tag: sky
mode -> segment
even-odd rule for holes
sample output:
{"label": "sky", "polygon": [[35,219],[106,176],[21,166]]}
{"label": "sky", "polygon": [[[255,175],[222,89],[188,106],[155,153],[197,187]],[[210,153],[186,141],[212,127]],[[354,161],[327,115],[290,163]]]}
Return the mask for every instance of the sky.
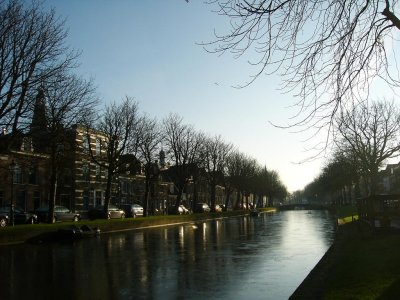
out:
{"label": "sky", "polygon": [[299,163],[315,154],[308,150],[316,141],[305,141],[311,136],[310,132],[295,133],[274,127],[271,123],[286,125],[297,111],[290,107],[296,100],[289,94],[283,94],[279,89],[280,80],[275,76],[262,76],[250,86],[240,89],[233,87],[246,83],[257,70],[248,64],[247,58],[235,59],[231,54],[221,55],[207,53],[199,43],[214,40],[214,30],[222,32],[230,26],[227,20],[213,12],[211,7],[202,1],[164,0],[141,1],[137,0],[45,0],[44,5],[55,9],[57,15],[66,19],[65,25],[68,30],[67,45],[82,52],[79,61],[80,65],[76,72],[84,78],[93,78],[100,99],[105,103],[120,101],[126,96],[133,97],[139,104],[140,111],[161,120],[172,112],[181,116],[186,124],[192,124],[196,129],[212,136],[221,135],[226,142],[230,142],[242,152],[256,159],[259,164],[279,173],[281,180],[291,192],[302,188],[316,177],[320,171],[325,158]]}

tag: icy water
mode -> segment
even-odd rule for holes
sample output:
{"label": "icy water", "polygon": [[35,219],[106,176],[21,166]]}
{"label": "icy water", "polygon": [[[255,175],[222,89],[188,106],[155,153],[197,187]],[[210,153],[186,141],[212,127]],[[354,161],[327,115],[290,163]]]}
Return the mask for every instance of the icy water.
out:
{"label": "icy water", "polygon": [[332,243],[334,236],[335,223],[332,215],[324,211],[302,211],[298,210],[263,214],[259,217],[241,217],[209,221],[200,223],[101,235],[100,237],[68,243],[37,245],[27,245],[5,246],[0,248],[1,292],[1,299],[214,299],[287,299],[294,291],[320,259]]}

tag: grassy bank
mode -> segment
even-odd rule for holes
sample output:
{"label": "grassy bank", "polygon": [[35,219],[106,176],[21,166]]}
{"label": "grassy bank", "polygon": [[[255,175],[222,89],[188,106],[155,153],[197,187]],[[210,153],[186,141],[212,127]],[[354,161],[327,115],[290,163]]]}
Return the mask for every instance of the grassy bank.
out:
{"label": "grassy bank", "polygon": [[[50,224],[19,225],[12,227],[11,226],[0,229],[0,245],[10,244],[23,242],[38,235],[74,225],[78,226],[87,225],[90,227],[99,227],[102,233],[126,230],[131,230],[148,227],[183,223],[190,222],[198,222],[203,220],[226,217],[231,217],[250,213],[247,211],[227,211],[229,212],[203,214],[177,215],[153,216],[148,217],[105,220],[97,220],[91,221],[87,220],[83,220],[79,222],[66,222]],[[272,208],[267,208],[266,210],[272,210]]]}
{"label": "grassy bank", "polygon": [[361,221],[350,222],[351,216],[345,217],[341,215],[341,224],[338,228],[337,236],[334,244],[291,297],[291,299],[399,299],[400,291],[400,232],[392,231],[375,231]]}

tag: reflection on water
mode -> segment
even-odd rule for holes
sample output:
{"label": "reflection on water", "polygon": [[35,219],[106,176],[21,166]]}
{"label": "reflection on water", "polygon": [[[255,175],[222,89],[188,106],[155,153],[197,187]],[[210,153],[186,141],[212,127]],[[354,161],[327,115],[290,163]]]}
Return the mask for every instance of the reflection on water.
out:
{"label": "reflection on water", "polygon": [[20,299],[39,295],[45,299],[53,299],[58,296],[62,299],[242,299],[287,299],[323,255],[332,242],[334,233],[334,220],[329,213],[321,211],[289,211],[271,214],[263,214],[257,218],[245,217],[215,220],[214,221],[106,235],[69,244],[23,245],[0,248],[0,269],[2,273],[0,287],[5,299]]}

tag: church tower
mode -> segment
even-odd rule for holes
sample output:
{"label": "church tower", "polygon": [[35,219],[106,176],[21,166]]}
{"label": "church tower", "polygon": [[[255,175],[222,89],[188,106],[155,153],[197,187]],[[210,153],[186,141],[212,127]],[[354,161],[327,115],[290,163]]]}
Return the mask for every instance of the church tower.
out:
{"label": "church tower", "polygon": [[39,87],[37,95],[35,101],[32,119],[30,126],[30,133],[32,140],[32,144],[34,152],[45,152],[46,146],[47,145],[46,141],[47,125],[46,111],[45,102],[43,87]]}
{"label": "church tower", "polygon": [[159,159],[160,167],[163,168],[164,168],[166,164],[165,163],[165,153],[162,148],[161,151],[159,153]]}

